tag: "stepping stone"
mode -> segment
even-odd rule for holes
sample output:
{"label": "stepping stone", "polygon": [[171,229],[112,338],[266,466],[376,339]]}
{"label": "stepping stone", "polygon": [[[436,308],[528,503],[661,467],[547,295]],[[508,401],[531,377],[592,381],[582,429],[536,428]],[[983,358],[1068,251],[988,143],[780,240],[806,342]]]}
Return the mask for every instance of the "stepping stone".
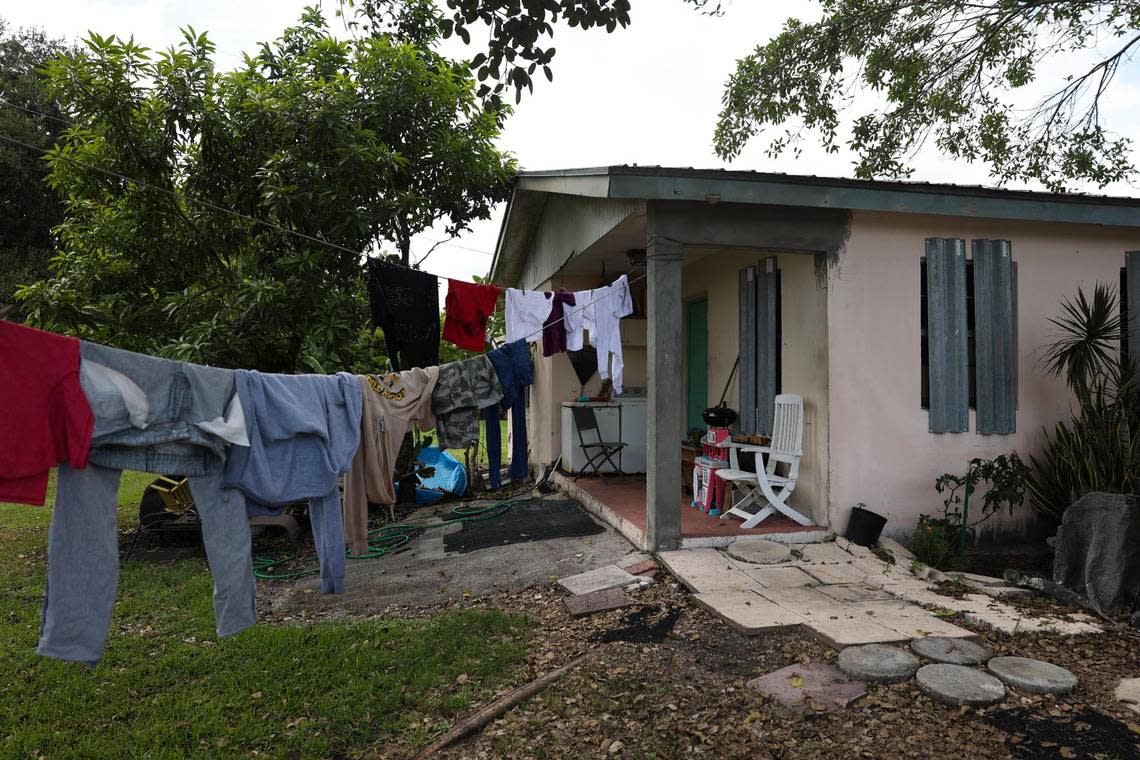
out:
{"label": "stepping stone", "polygon": [[804,613],[808,620],[807,627],[816,637],[835,649],[841,650],[862,645],[896,643],[908,641],[909,637],[896,631],[881,625],[864,616],[856,617],[846,613],[837,617],[822,615],[818,612]]}
{"label": "stepping stone", "polygon": [[746,682],[748,687],[789,707],[803,707],[810,703],[820,704],[826,707],[846,707],[866,694],[866,687],[864,683],[850,679],[831,663],[812,663],[807,665],[791,665]]}
{"label": "stepping stone", "polygon": [[724,555],[715,549],[705,548],[701,549],[660,552],[659,557],[669,571],[690,591],[697,594],[721,591],[749,591],[756,587],[751,578],[736,566]]}
{"label": "stepping stone", "polygon": [[638,583],[641,579],[613,565],[607,565],[597,569],[558,580],[559,585],[572,594],[580,595],[611,588],[618,588]]}
{"label": "stepping stone", "polygon": [[622,588],[609,588],[585,594],[570,596],[565,599],[565,605],[571,617],[578,618],[604,611],[622,608],[630,604],[629,598]]}
{"label": "stepping stone", "polygon": [[751,591],[716,591],[707,593],[695,594],[693,598],[697,604],[722,618],[726,624],[744,635],[755,635],[791,626],[799,626],[805,622],[803,617],[770,601]]}
{"label": "stepping stone", "polygon": [[847,603],[891,600],[891,594],[881,590],[874,590],[856,585],[823,585],[816,588],[818,592],[840,602]]}
{"label": "stepping stone", "polygon": [[1140,678],[1129,678],[1121,680],[1115,692],[1115,698],[1124,703],[1134,712],[1140,714]]}
{"label": "stepping stone", "polygon": [[853,678],[883,683],[889,683],[907,680],[915,674],[919,667],[919,660],[908,652],[896,647],[878,644],[850,647],[840,652],[836,663],[844,673]]}
{"label": "stepping stone", "polygon": [[790,548],[786,545],[767,540],[749,540],[745,541],[737,541],[728,546],[726,551],[733,558],[743,562],[765,565],[770,564],[775,564],[788,561],[792,559]]}
{"label": "stepping stone", "polygon": [[960,639],[937,636],[932,636],[913,640],[910,645],[913,652],[918,655],[939,663],[963,665],[982,664],[994,656],[991,651],[977,644]]}
{"label": "stepping stone", "polygon": [[769,567],[758,566],[743,568],[743,572],[750,578],[765,588],[781,588],[804,587],[817,584],[816,580],[798,567]]}
{"label": "stepping stone", "polygon": [[1001,681],[986,673],[963,665],[940,663],[922,666],[917,672],[916,679],[919,687],[925,694],[938,701],[951,706],[971,705],[978,706],[995,704],[1005,698],[1006,690]]}
{"label": "stepping stone", "polygon": [[1053,694],[1061,695],[1070,693],[1078,683],[1076,676],[1068,670],[1047,662],[1021,657],[1004,656],[991,659],[987,665],[989,670],[1006,684],[1032,693]]}
{"label": "stepping stone", "polygon": [[856,614],[864,614],[879,624],[903,634],[909,639],[937,636],[957,638],[971,638],[975,636],[973,632],[955,625],[917,606],[897,600],[885,600],[883,601],[854,602],[849,605],[852,612]]}

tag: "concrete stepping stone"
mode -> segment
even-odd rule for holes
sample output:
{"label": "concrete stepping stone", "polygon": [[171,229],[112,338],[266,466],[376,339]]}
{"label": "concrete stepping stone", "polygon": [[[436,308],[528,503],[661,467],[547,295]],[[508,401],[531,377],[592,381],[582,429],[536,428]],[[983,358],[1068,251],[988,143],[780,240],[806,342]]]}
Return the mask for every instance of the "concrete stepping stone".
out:
{"label": "concrete stepping stone", "polygon": [[853,612],[866,615],[879,624],[905,635],[909,639],[931,636],[939,636],[953,638],[971,638],[975,636],[973,632],[955,625],[917,606],[897,600],[886,600],[882,601],[856,602],[849,604]]}
{"label": "concrete stepping stone", "polygon": [[609,588],[589,593],[571,596],[565,599],[565,605],[571,617],[578,618],[601,612],[622,608],[629,605],[630,601],[625,591],[621,588]]}
{"label": "concrete stepping stone", "polygon": [[1011,656],[993,657],[987,664],[988,669],[1004,683],[1031,693],[1052,694],[1061,695],[1071,693],[1079,681],[1073,673],[1056,665],[1035,659]]}
{"label": "concrete stepping stone", "polygon": [[913,640],[910,645],[913,652],[918,655],[938,663],[964,665],[981,664],[993,657],[993,653],[978,644],[960,639],[938,636],[931,636]]}
{"label": "concrete stepping stone", "polygon": [[841,652],[837,659],[838,668],[854,679],[886,683],[892,683],[906,680],[913,676],[919,667],[919,660],[910,653],[899,648],[880,644],[849,647]]}
{"label": "concrete stepping stone", "polygon": [[791,550],[787,545],[768,540],[735,541],[727,547],[726,551],[732,558],[744,562],[763,565],[785,562],[792,559]]}
{"label": "concrete stepping stone", "polygon": [[879,601],[884,601],[893,599],[890,594],[880,589],[871,589],[858,585],[823,585],[816,588],[818,592],[835,600],[844,603]]}
{"label": "concrete stepping stone", "polygon": [[1121,680],[1115,691],[1115,698],[1120,701],[1128,705],[1129,709],[1136,713],[1140,714],[1140,678],[1128,678]]}
{"label": "concrete stepping stone", "polygon": [[707,593],[695,594],[693,598],[697,604],[722,618],[726,624],[744,635],[752,636],[778,629],[802,625],[805,621],[803,617],[794,612],[772,602],[751,591],[715,591]]}
{"label": "concrete stepping stone", "polygon": [[743,568],[743,572],[751,579],[765,588],[783,588],[804,587],[818,584],[816,580],[798,567],[769,567],[757,566]]}
{"label": "concrete stepping stone", "polygon": [[926,665],[917,671],[916,680],[921,691],[938,701],[951,706],[971,705],[976,706],[990,705],[1001,701],[1006,696],[1006,688],[998,679],[982,671],[959,664],[938,663]]}
{"label": "concrete stepping stone", "polygon": [[803,707],[813,703],[827,707],[846,707],[866,694],[866,684],[849,678],[831,663],[811,663],[807,665],[793,664],[746,682],[748,687],[789,707]]}
{"label": "concrete stepping stone", "polygon": [[705,548],[690,550],[676,550],[659,553],[659,557],[669,571],[687,588],[694,593],[708,593],[718,591],[748,591],[757,587],[750,577],[737,567],[724,555],[715,549]]}
{"label": "concrete stepping stone", "polygon": [[638,583],[643,580],[614,565],[607,565],[597,569],[564,578],[558,581],[559,585],[572,594],[578,595],[585,594],[611,588],[621,588]]}

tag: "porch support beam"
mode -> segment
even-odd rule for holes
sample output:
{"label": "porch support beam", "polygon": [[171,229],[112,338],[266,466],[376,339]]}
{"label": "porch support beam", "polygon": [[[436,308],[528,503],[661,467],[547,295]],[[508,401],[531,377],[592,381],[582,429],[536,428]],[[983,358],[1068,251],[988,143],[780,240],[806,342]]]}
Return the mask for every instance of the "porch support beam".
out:
{"label": "porch support beam", "polygon": [[680,243],[657,232],[660,227],[659,209],[652,203],[648,209],[647,278],[648,322],[647,326],[649,409],[647,450],[646,541],[650,550],[665,550],[679,548],[681,543],[681,486],[680,443],[683,404],[682,371],[682,247]]}

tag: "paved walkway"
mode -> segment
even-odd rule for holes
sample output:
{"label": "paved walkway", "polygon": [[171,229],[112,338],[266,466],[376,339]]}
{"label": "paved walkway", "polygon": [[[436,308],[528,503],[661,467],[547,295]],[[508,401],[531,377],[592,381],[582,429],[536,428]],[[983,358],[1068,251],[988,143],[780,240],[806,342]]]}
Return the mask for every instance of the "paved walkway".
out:
{"label": "paved walkway", "polygon": [[[804,628],[836,648],[862,644],[901,642],[932,635],[967,638],[976,634],[943,619],[951,612],[963,612],[969,623],[1011,634],[1049,629],[1065,635],[1100,631],[1087,615],[1069,615],[1065,619],[1029,616],[997,598],[1005,589],[978,585],[987,593],[967,594],[959,600],[934,592],[932,581],[911,572],[911,556],[897,543],[893,548],[897,564],[888,564],[866,549],[842,540],[796,546],[791,561],[764,565],[742,562],[719,550],[709,548],[661,552],[660,559],[679,581],[693,592],[698,603],[723,618],[728,625],[750,636],[788,627]],[[941,576],[936,572],[921,568],[919,574]]]}

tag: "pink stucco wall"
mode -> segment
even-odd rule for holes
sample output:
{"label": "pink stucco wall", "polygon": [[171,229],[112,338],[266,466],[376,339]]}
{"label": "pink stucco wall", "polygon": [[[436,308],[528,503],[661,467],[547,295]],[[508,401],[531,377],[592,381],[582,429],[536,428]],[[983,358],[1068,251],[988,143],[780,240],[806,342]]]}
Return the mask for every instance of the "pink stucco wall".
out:
{"label": "pink stucco wall", "polygon": [[[828,357],[830,416],[830,520],[835,531],[845,531],[851,506],[860,501],[889,518],[887,533],[903,537],[912,530],[920,514],[940,512],[941,499],[932,486],[939,473],[963,471],[970,457],[990,457],[1014,449],[1023,455],[1041,447],[1042,429],[1067,416],[1071,397],[1062,380],[1044,376],[1038,365],[1042,347],[1050,341],[1049,318],[1057,314],[1060,300],[1101,280],[1117,286],[1125,251],[1140,249],[1140,232],[1133,229],[897,214],[857,213],[853,218],[850,239],[828,277]],[[1017,272],[1018,409],[1015,435],[978,436],[971,411],[970,433],[932,434],[920,398],[920,262],[928,236],[966,239],[981,238],[1010,239]],[[1012,519],[1006,514],[987,523],[987,533],[1017,529],[1033,517],[1028,503]]]}

